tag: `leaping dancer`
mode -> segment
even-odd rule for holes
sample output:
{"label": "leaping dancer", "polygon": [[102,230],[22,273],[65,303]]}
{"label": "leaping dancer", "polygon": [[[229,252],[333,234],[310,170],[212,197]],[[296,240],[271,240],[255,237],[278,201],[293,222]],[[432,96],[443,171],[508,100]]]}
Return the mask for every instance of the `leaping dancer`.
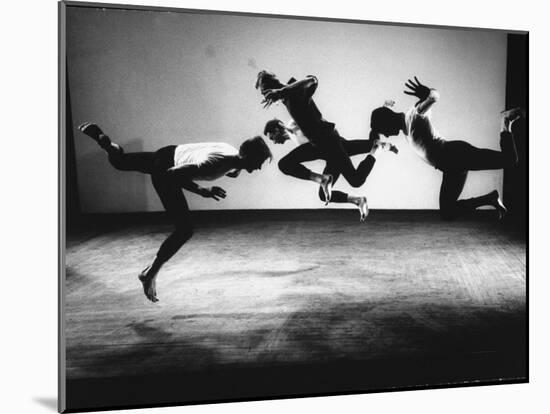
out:
{"label": "leaping dancer", "polygon": [[524,109],[516,108],[502,112],[500,139],[501,151],[478,148],[464,141],[457,140],[449,141],[440,136],[433,127],[430,116],[432,107],[441,97],[437,91],[421,84],[415,76],[414,81],[409,79],[405,85],[407,89],[404,93],[418,98],[416,104],[405,113],[394,111],[386,106],[375,109],[371,116],[371,128],[373,133],[381,134],[387,137],[397,136],[400,132],[404,133],[408,142],[420,158],[443,173],[439,199],[441,218],[451,219],[482,206],[493,206],[501,219],[507,211],[496,190],[481,196],[467,199],[459,199],[468,175],[468,171],[493,170],[517,165],[518,157],[511,128],[514,121],[526,115]]}
{"label": "leaping dancer", "polygon": [[115,169],[125,171],[135,171],[151,175],[152,183],[164,207],[176,228],[161,245],[153,261],[139,275],[145,295],[151,302],[157,302],[156,277],[161,268],[186,242],[193,235],[193,226],[188,205],[182,188],[207,198],[212,198],[217,201],[226,197],[226,192],[221,187],[201,187],[194,180],[212,181],[223,176],[237,177],[242,169],[250,173],[261,168],[262,164],[268,159],[273,159],[266,142],[259,136],[244,141],[238,150],[227,143],[197,143],[167,146],[153,152],[125,153],[122,147],[114,142],[95,124],[87,122],[79,126],[79,130],[94,139],[108,155],[108,160]]}
{"label": "leaping dancer", "polygon": [[[347,151],[342,143],[342,138],[336,129],[335,124],[328,121],[323,118],[312,97],[318,85],[318,79],[314,76],[308,76],[298,82],[292,77],[287,84],[283,84],[274,73],[263,70],[258,74],[255,88],[259,89],[264,98],[263,103],[265,108],[278,101],[283,103],[305,137],[319,152],[326,161],[330,170],[319,174],[310,170],[298,162],[293,162],[291,168],[287,168],[285,173],[300,179],[313,181],[319,184],[324,195],[325,204],[338,201],[332,199],[332,187],[335,178],[329,172],[337,172],[344,176],[350,185],[356,188],[362,186],[373,167],[375,162],[374,156],[369,152],[356,169],[354,166]],[[368,211],[365,200],[363,211]],[[336,195],[337,199],[342,195]]]}
{"label": "leaping dancer", "polygon": [[[286,126],[280,119],[272,119],[265,124],[264,133],[274,144],[283,144],[289,141],[294,143],[298,146],[278,161],[279,170],[285,174],[292,176],[300,175],[299,171],[303,168],[302,163],[317,160],[323,160],[327,161],[326,165],[321,175],[331,175],[333,186],[341,175],[336,165],[329,163],[326,156],[305,137],[296,123],[291,120]],[[397,154],[397,149],[394,145],[376,140],[347,140],[340,137],[340,141],[343,148],[350,157],[355,155],[364,154],[369,154],[374,158],[376,154],[379,150],[391,151]],[[350,203],[354,205],[359,209],[361,222],[365,221],[369,211],[366,197],[352,195],[339,191],[333,190],[330,198],[330,202],[335,203]],[[319,197],[324,203],[326,200],[325,192],[321,186],[319,189]]]}

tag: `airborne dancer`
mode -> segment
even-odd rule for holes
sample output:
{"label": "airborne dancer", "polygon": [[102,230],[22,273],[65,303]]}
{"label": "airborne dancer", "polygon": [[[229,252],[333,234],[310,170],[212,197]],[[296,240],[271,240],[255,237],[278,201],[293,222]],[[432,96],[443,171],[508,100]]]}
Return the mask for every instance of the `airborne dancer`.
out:
{"label": "airborne dancer", "polygon": [[405,85],[407,89],[404,93],[418,98],[416,104],[405,113],[396,112],[386,106],[375,109],[371,116],[371,133],[381,134],[387,137],[397,136],[400,132],[404,133],[408,142],[420,158],[443,173],[439,197],[440,213],[443,219],[451,219],[482,206],[493,206],[501,219],[507,211],[500,198],[496,189],[484,195],[467,199],[459,199],[467,178],[468,171],[493,170],[514,166],[519,161],[511,128],[514,121],[526,115],[522,108],[515,108],[502,112],[500,136],[501,151],[481,149],[461,140],[446,140],[435,131],[431,121],[431,109],[441,96],[437,91],[421,84],[415,76],[414,81],[409,79]]}
{"label": "airborne dancer", "polygon": [[[302,163],[317,160],[326,160],[322,152],[311,143],[307,139],[294,121],[290,121],[286,126],[280,119],[272,119],[265,124],[264,133],[274,144],[283,144],[290,141],[298,145],[278,162],[279,170],[285,174],[293,176],[295,171],[299,171]],[[340,138],[342,146],[350,157],[355,155],[364,154],[369,154],[374,157],[379,150],[391,151],[397,153],[397,148],[392,144],[375,140],[366,139],[348,140]],[[333,190],[330,199],[330,203],[350,203],[354,205],[359,209],[361,222],[365,221],[369,211],[366,197],[353,195],[340,191]],[[334,185],[339,178],[340,172],[334,165],[327,162],[322,174],[332,176],[332,184]],[[325,194],[321,186],[319,189],[319,198],[324,202],[326,201]]]}
{"label": "airborne dancer", "polygon": [[[285,173],[300,179],[313,181],[319,184],[326,204],[330,202],[339,202],[332,199],[332,186],[334,182],[334,177],[330,172],[342,175],[352,187],[357,188],[364,184],[375,163],[375,157],[369,152],[356,169],[353,164],[347,151],[342,142],[342,138],[336,129],[334,124],[324,119],[312,97],[318,86],[318,81],[316,77],[311,75],[298,81],[292,77],[287,84],[283,84],[274,73],[264,70],[258,73],[255,88],[259,89],[264,98],[264,109],[276,102],[281,101],[307,140],[322,154],[322,158],[327,161],[328,171],[321,174],[315,173],[299,163],[293,163],[292,168],[287,168]],[[364,211],[369,211],[365,204]],[[339,193],[336,197],[340,197]]]}
{"label": "airborne dancer", "polygon": [[196,143],[166,146],[154,152],[125,153],[122,147],[114,142],[95,124],[87,122],[79,126],[80,131],[94,139],[107,154],[110,164],[118,170],[140,172],[151,176],[152,183],[164,207],[175,226],[174,230],[161,245],[154,259],[139,275],[145,295],[151,302],[157,302],[156,281],[157,275],[162,266],[187,242],[193,233],[193,226],[188,205],[182,188],[207,198],[212,198],[217,201],[226,197],[226,192],[220,187],[202,187],[194,181],[199,180],[211,181],[224,176],[237,177],[242,169],[250,173],[260,169],[265,160],[273,156],[264,140],[258,136],[244,141],[238,150],[227,143]]}

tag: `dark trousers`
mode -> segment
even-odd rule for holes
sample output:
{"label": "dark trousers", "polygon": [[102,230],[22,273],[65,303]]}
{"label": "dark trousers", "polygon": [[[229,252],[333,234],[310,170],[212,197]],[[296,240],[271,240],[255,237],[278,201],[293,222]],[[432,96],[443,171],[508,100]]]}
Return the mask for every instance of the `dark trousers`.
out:
{"label": "dark trousers", "polygon": [[484,205],[489,205],[495,196],[494,192],[478,197],[467,199],[458,200],[467,179],[468,171],[493,170],[514,166],[518,162],[518,158],[513,135],[508,132],[501,132],[500,144],[501,152],[488,149],[479,149],[464,141],[450,141],[444,142],[436,167],[443,172],[443,176],[439,198],[441,215],[445,219],[452,219],[460,215]]}
{"label": "dark trousers", "polygon": [[152,183],[166,211],[175,225],[175,229],[162,244],[157,253],[157,258],[161,264],[169,260],[193,234],[193,228],[188,205],[182,190],[167,177],[166,170],[174,166],[174,158],[175,146],[167,146],[155,152],[143,152],[135,153],[113,152],[109,154],[109,161],[116,169],[124,171],[136,171],[151,175]]}
{"label": "dark trousers", "polygon": [[[311,143],[303,144],[293,150],[280,160],[278,164],[279,168],[284,174],[303,179],[309,179],[311,171],[301,163],[317,160],[326,160],[326,165],[322,173],[332,175],[335,183],[341,174],[354,187],[358,187],[362,185],[371,171],[375,163],[375,158],[369,154],[359,165],[356,170],[350,159],[350,156],[367,153],[372,149],[374,142],[370,140],[346,140],[340,137],[338,140],[338,145],[325,145],[321,148]],[[339,203],[347,202],[347,194],[340,191],[333,191],[330,202]],[[319,196],[322,201],[326,201],[323,191],[319,188]]]}

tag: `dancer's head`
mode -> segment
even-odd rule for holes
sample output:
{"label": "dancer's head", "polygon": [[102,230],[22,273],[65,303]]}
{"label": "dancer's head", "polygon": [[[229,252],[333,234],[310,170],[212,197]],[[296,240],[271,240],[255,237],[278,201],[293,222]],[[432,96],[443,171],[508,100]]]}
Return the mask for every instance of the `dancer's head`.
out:
{"label": "dancer's head", "polygon": [[290,137],[288,132],[285,126],[281,120],[274,118],[266,123],[264,130],[264,134],[275,144],[284,144]]}
{"label": "dancer's head", "polygon": [[262,164],[268,159],[271,161],[273,157],[271,151],[262,137],[257,136],[244,141],[239,148],[239,155],[242,161],[244,169],[250,173],[261,168]]}
{"label": "dancer's head", "polygon": [[387,106],[384,106],[374,109],[371,115],[371,130],[377,134],[381,134],[387,137],[392,136],[398,135],[401,130],[402,126],[402,114],[395,112]]}
{"label": "dancer's head", "polygon": [[255,88],[260,90],[263,96],[268,90],[280,88],[284,86],[277,77],[274,73],[264,70],[263,70],[258,73]]}

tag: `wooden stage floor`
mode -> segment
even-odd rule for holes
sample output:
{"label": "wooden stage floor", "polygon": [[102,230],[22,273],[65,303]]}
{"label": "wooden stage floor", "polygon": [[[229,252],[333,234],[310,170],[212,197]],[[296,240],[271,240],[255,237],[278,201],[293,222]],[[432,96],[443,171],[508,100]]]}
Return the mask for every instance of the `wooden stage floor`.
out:
{"label": "wooden stage floor", "polygon": [[526,240],[488,213],[455,222],[441,222],[436,213],[372,212],[367,223],[359,224],[355,211],[326,210],[223,215],[198,214],[195,235],[162,270],[157,284],[160,303],[150,303],[144,296],[136,275],[151,259],[171,228],[167,223],[135,220],[71,232],[68,237],[66,255],[66,293],[65,314],[69,407],[136,405],[318,394],[477,383],[521,382],[527,380],[526,325]]}

